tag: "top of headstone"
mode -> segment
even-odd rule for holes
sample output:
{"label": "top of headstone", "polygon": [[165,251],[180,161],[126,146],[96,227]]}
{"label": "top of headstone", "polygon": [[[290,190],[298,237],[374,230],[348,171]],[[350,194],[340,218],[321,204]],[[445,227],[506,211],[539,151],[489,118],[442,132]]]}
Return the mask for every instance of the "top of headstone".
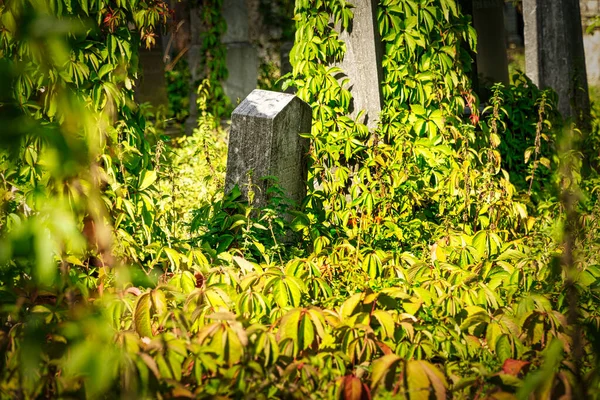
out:
{"label": "top of headstone", "polygon": [[271,119],[274,118],[296,98],[296,96],[291,94],[277,92],[258,89],[255,89],[240,103],[233,112],[233,114],[245,115],[254,117]]}

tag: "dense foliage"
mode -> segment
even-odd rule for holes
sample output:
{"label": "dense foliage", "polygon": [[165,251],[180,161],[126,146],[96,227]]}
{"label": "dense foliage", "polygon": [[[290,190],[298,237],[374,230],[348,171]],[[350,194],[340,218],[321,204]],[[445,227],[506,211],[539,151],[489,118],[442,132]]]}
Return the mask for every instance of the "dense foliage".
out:
{"label": "dense foliage", "polygon": [[[193,136],[168,141],[132,98],[138,46],[152,43],[158,25],[169,13],[160,1],[56,0],[48,3],[25,0],[0,2],[0,123],[3,127],[0,190],[3,200],[0,216],[0,393],[7,398],[69,397],[180,398],[238,397],[243,398],[505,398],[596,397],[600,388],[597,365],[600,346],[597,177],[593,171],[597,159],[584,160],[577,148],[579,133],[553,111],[554,93],[537,89],[524,75],[514,76],[512,87],[494,86],[482,112],[468,80],[476,33],[453,0],[382,0],[378,6],[378,24],[385,46],[383,93],[386,99],[379,127],[373,131],[346,115],[352,97],[346,83],[333,78],[339,69],[330,65],[346,51],[339,34],[353,19],[353,6],[342,0],[296,0],[296,37],[290,60],[294,69],[285,79],[313,109],[308,197],[294,208],[273,184],[269,206],[262,209],[240,199],[239,190],[223,194],[226,139],[218,117],[225,109],[217,78],[209,74],[198,90],[199,121]],[[206,11],[213,28],[216,60],[206,70],[221,73],[217,39],[223,29],[217,7]],[[597,114],[592,130],[583,137],[587,148],[599,150]]]}

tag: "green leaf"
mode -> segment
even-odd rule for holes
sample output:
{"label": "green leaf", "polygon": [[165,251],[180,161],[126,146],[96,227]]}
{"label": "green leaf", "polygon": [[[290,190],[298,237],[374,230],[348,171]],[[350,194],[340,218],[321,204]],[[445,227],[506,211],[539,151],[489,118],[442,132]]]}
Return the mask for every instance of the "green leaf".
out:
{"label": "green leaf", "polygon": [[152,338],[153,336],[151,324],[151,314],[150,314],[152,302],[151,298],[150,293],[143,293],[138,299],[134,312],[134,326],[136,331],[140,337],[147,337]]}
{"label": "green leaf", "polygon": [[196,279],[193,273],[189,271],[184,271],[180,273],[177,273],[169,280],[168,285],[176,288],[182,291],[183,293],[188,294],[192,292],[196,287]]}
{"label": "green leaf", "polygon": [[532,396],[537,399],[547,399],[551,398],[551,394],[554,383],[555,372],[563,359],[563,347],[562,342],[558,339],[553,339],[543,352],[544,356],[544,360],[540,368],[528,374],[525,378],[522,385],[517,392],[516,397],[520,400],[528,399]]}
{"label": "green leaf", "polygon": [[513,357],[513,349],[510,340],[509,336],[505,334],[501,334],[497,339],[495,345],[495,350],[498,357],[501,362],[504,362],[505,360]]}
{"label": "green leaf", "polygon": [[141,174],[139,180],[138,190],[141,191],[146,189],[152,185],[156,180],[157,178],[157,174],[155,170],[144,170]]}
{"label": "green leaf", "polygon": [[385,387],[389,389],[391,386],[395,373],[396,368],[401,359],[400,357],[394,354],[388,354],[374,361],[372,365],[371,382],[371,388],[373,389],[379,385],[383,379],[385,383]]}
{"label": "green leaf", "polygon": [[340,308],[340,315],[342,320],[346,319],[352,315],[353,315],[358,305],[363,297],[363,293],[357,293],[348,298],[342,305]]}
{"label": "green leaf", "polygon": [[446,390],[447,384],[443,373],[429,362],[422,360],[411,360],[407,362],[407,376],[408,390],[411,394],[410,399],[429,399],[430,388],[433,388],[433,393],[435,393],[435,398],[440,399],[446,399]]}
{"label": "green leaf", "polygon": [[372,314],[377,320],[381,326],[383,333],[384,337],[392,338],[394,334],[395,330],[395,324],[393,319],[391,315],[387,311],[381,310],[375,310]]}
{"label": "green leaf", "polygon": [[100,68],[98,72],[98,79],[101,79],[106,75],[114,70],[115,66],[111,64],[103,64]]}
{"label": "green leaf", "polygon": [[167,247],[163,248],[163,249],[172,265],[171,271],[176,271],[180,269],[180,265],[183,255],[177,251],[171,248]]}
{"label": "green leaf", "polygon": [[163,314],[163,313],[167,311],[167,303],[165,294],[162,290],[158,289],[156,289],[151,291],[152,306],[155,311],[159,316]]}

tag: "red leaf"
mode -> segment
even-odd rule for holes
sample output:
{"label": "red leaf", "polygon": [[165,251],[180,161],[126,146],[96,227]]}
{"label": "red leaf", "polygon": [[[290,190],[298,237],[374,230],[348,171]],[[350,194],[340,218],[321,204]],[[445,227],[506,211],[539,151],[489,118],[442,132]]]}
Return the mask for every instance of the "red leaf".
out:
{"label": "red leaf", "polygon": [[502,367],[503,372],[510,375],[517,376],[521,371],[524,367],[530,364],[530,362],[512,359],[506,359]]}
{"label": "red leaf", "polygon": [[353,375],[348,375],[343,378],[344,392],[344,400],[371,400],[371,394],[370,390],[360,379]]}
{"label": "red leaf", "polygon": [[361,400],[362,388],[362,384],[361,380],[353,375],[348,375],[344,377],[344,400]]}
{"label": "red leaf", "polygon": [[381,342],[378,341],[377,344],[380,348],[384,354],[384,355],[393,354],[393,352],[391,348],[387,345],[385,343]]}

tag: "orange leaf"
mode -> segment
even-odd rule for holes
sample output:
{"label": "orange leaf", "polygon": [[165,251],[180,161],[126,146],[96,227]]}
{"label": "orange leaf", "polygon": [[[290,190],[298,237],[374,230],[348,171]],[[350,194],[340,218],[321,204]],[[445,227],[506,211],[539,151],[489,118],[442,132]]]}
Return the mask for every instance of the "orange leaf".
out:
{"label": "orange leaf", "polygon": [[344,377],[344,400],[371,400],[370,390],[364,385],[360,379],[353,375],[348,375]]}
{"label": "orange leaf", "polygon": [[361,400],[362,386],[360,379],[352,375],[348,375],[344,377],[344,400]]}
{"label": "orange leaf", "polygon": [[502,367],[503,372],[510,375],[517,376],[521,371],[524,367],[530,364],[530,362],[512,359],[506,359]]}

